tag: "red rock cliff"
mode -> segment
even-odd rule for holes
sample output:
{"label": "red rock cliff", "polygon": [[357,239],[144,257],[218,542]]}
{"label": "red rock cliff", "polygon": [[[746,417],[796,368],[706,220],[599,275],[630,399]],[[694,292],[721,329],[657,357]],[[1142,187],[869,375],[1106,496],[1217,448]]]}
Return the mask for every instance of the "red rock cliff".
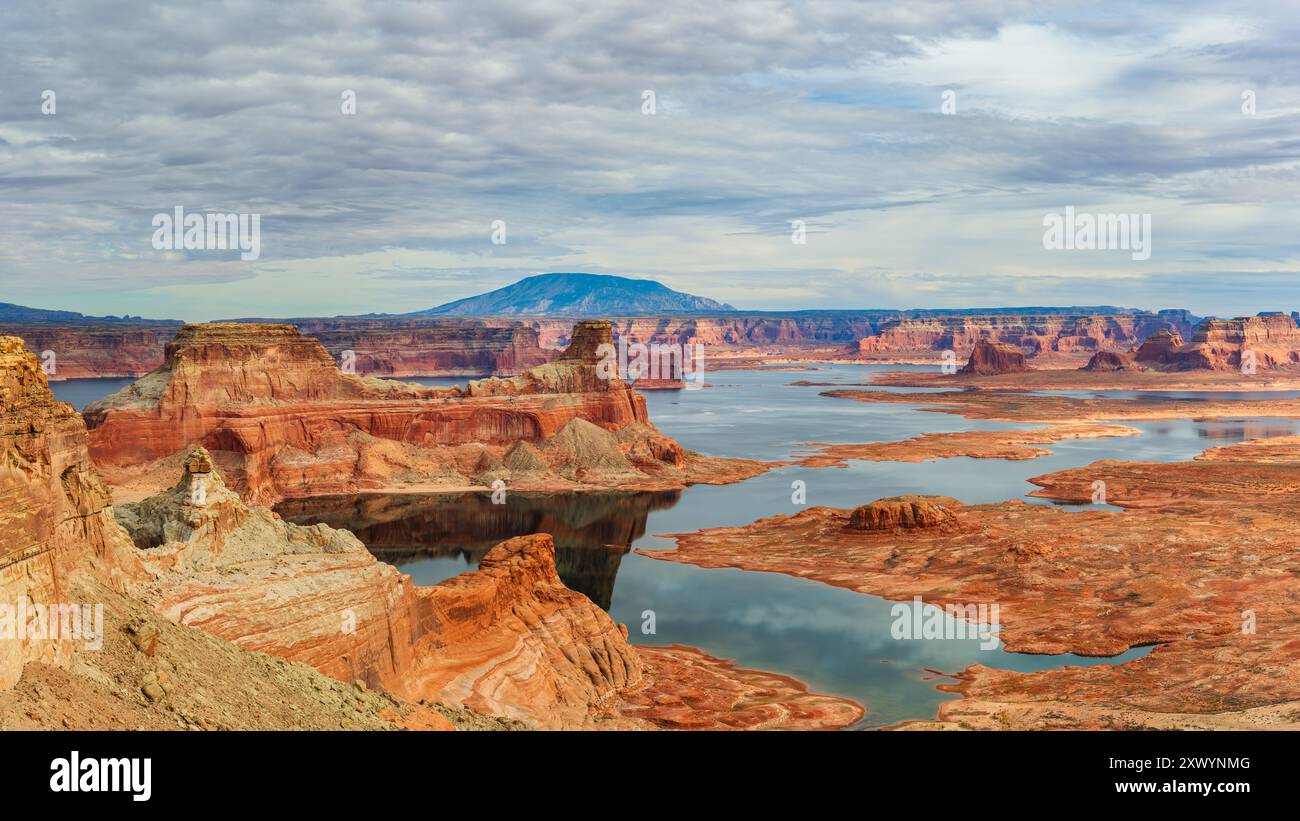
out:
{"label": "red rock cliff", "polygon": [[281,498],[397,488],[442,489],[489,485],[499,478],[517,489],[559,490],[588,486],[663,489],[714,477],[731,463],[698,460],[649,424],[644,397],[617,379],[600,379],[594,361],[595,346],[610,339],[608,324],[579,323],[575,346],[556,362],[532,368],[515,378],[473,381],[464,389],[438,389],[342,373],[318,341],[300,335],[293,326],[218,323],[186,326],[168,346],[165,364],[129,387],[85,408],[93,459],[126,498],[139,498],[170,484],[179,454],[194,443],[209,449],[233,486],[249,499],[266,504]]}
{"label": "red rock cliff", "polygon": [[[37,359],[16,337],[0,337],[0,602],[15,608],[20,598],[39,605],[72,604],[70,582],[73,575],[83,573],[119,589],[139,573],[129,541],[113,519],[110,496],[88,460],[86,427],[71,406],[54,400]],[[12,686],[29,660],[59,663],[70,657],[72,642],[13,636],[0,640],[0,690]]]}

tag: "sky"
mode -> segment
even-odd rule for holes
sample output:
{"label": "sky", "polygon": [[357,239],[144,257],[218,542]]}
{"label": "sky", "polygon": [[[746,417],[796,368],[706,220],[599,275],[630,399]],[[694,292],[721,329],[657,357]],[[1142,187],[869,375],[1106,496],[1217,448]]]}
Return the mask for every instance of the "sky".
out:
{"label": "sky", "polygon": [[[673,288],[755,310],[1109,304],[1227,316],[1300,307],[1300,8],[1291,4],[952,2],[698,2],[424,2],[252,0],[126,4],[113,0],[4,0],[0,13],[0,302],[101,314],[200,320],[414,311],[499,287],[536,272],[580,271],[656,279]],[[1078,213],[1150,215],[1150,258],[1122,249],[1046,249],[1044,219],[1069,207]],[[179,207],[186,212],[259,215],[259,257],[208,248],[176,249],[156,241],[154,219]]]}

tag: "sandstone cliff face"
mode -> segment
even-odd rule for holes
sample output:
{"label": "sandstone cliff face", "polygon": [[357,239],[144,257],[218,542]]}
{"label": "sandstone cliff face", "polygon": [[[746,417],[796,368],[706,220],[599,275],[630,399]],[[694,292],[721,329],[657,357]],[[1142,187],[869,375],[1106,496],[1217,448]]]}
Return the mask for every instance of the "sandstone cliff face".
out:
{"label": "sandstone cliff face", "polygon": [[302,334],[319,340],[333,358],[340,361],[345,351],[354,351],[357,374],[388,377],[485,375],[512,376],[548,361],[552,353],[539,347],[537,331],[525,325],[513,323],[494,326],[472,321],[397,319],[310,319],[294,321]]}
{"label": "sandstone cliff face", "polygon": [[1024,353],[1014,346],[980,340],[972,350],[967,364],[959,371],[963,374],[984,375],[992,375],[1021,372],[1028,370]]}
{"label": "sandstone cliff face", "polygon": [[1300,366],[1300,330],[1292,317],[1280,312],[1250,317],[1242,317],[1230,320],[1207,319],[1198,325],[1190,343],[1184,344],[1180,335],[1167,333],[1152,336],[1136,353],[1137,361],[1164,370],[1232,370],[1250,366],[1252,356],[1254,368],[1261,370]]}
{"label": "sandstone cliff face", "polygon": [[[139,572],[124,534],[113,521],[110,496],[88,460],[85,425],[69,404],[54,401],[35,355],[15,337],[0,337],[0,601],[14,608],[21,597],[38,605],[77,604],[71,595],[74,576],[82,575],[120,589]],[[26,662],[64,663],[78,642],[17,637],[0,640],[0,690],[15,684]]]}
{"label": "sandstone cliff face", "polygon": [[391,489],[461,489],[505,481],[514,489],[555,490],[591,487],[665,489],[696,481],[731,481],[763,469],[751,463],[705,459],[689,453],[649,424],[644,397],[617,379],[602,379],[595,368],[595,347],[611,338],[607,323],[579,323],[572,348],[552,363],[529,369],[516,378],[472,381],[466,388],[433,388],[342,373],[318,341],[300,335],[293,326],[218,323],[185,327],[168,346],[165,365],[129,387],[85,409],[93,459],[122,499],[138,498],[170,485],[181,453],[193,443],[207,447],[231,484],[248,500],[268,504],[283,498]]}
{"label": "sandstone cliff face", "polygon": [[21,338],[28,349],[40,355],[47,351],[54,352],[54,371],[48,377],[55,380],[95,377],[136,377],[144,375],[162,364],[164,344],[179,330],[179,324],[153,323],[142,325],[113,325],[45,323],[0,325],[0,335],[9,335]]}
{"label": "sandstone cliff face", "polygon": [[553,544],[546,534],[507,540],[487,553],[478,570],[425,589],[412,585],[410,578],[374,558],[352,534],[322,525],[307,527],[286,523],[267,509],[245,505],[225,484],[203,450],[194,452],[180,481],[169,491],[136,504],[122,505],[117,513],[156,575],[139,593],[168,617],[258,651],[306,663],[337,680],[360,680],[414,702],[421,699],[457,704],[485,714],[520,719],[535,727],[579,727],[594,720],[599,708],[622,688],[639,684],[642,668],[617,625],[587,598],[564,587],[556,573]]}
{"label": "sandstone cliff face", "polygon": [[1031,356],[1084,354],[1105,350],[1110,351],[1127,350],[1139,344],[1149,335],[1161,329],[1178,328],[1186,325],[1185,312],[1163,311],[1158,314],[1068,315],[1031,315],[957,316],[896,319],[882,323],[877,333],[859,340],[856,349],[859,354],[912,354],[948,350],[963,355],[972,350],[981,340],[1015,346]]}

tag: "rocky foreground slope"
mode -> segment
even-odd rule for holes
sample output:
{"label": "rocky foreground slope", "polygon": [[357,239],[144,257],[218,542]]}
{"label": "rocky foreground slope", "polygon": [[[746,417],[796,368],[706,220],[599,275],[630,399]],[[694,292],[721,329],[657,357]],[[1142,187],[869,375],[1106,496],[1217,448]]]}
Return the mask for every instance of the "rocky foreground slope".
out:
{"label": "rocky foreground slope", "polygon": [[719,483],[746,478],[765,469],[755,462],[704,457],[686,450],[650,424],[643,396],[616,378],[603,378],[596,368],[598,346],[611,341],[609,323],[583,322],[575,326],[573,343],[550,363],[527,370],[516,378],[473,381],[465,388],[433,388],[343,373],[320,344],[290,326],[228,323],[186,326],[168,346],[164,365],[127,388],[85,408],[92,458],[122,499],[138,498],[173,484],[181,455],[193,443],[207,447],[231,484],[248,500],[265,504],[286,498],[372,490],[446,490],[507,484],[512,490],[671,489],[698,482]]}

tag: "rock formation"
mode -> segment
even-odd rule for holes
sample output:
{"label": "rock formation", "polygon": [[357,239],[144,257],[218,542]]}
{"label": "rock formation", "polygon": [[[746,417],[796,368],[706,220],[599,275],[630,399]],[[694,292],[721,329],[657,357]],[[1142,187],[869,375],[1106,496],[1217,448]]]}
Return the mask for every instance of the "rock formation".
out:
{"label": "rock formation", "polygon": [[121,506],[117,514],[157,576],[142,595],[168,617],[255,650],[306,663],[339,681],[359,680],[405,699],[452,702],[481,713],[521,719],[538,726],[579,726],[594,719],[594,710],[620,689],[640,683],[640,664],[614,623],[587,598],[564,587],[556,573],[550,536],[524,537],[503,542],[484,556],[479,569],[430,588],[415,587],[408,576],[375,559],[351,533],[323,526],[290,525],[265,508],[248,506],[228,488],[200,450],[194,452],[180,481],[171,490],[138,503]]}
{"label": "rock formation", "polygon": [[549,360],[551,352],[540,347],[536,330],[518,322],[489,324],[482,321],[385,318],[357,319],[301,319],[292,322],[304,336],[317,338],[336,361],[343,361],[346,351],[352,351],[356,373],[383,377],[515,375]]}
{"label": "rock formation", "polygon": [[[409,577],[374,559],[353,535],[321,524],[307,527],[286,523],[266,508],[250,507],[226,486],[205,452],[195,449],[185,459],[186,470],[174,489],[118,511],[155,576],[138,593],[169,617],[250,649],[309,664],[332,678],[382,689],[406,702],[435,701],[541,728],[772,727],[839,727],[861,719],[862,709],[851,701],[813,694],[790,680],[735,667],[688,647],[639,652],[626,641],[627,631],[590,600],[560,583],[551,536],[538,534],[507,539],[487,552],[477,569],[430,587],[414,587]],[[708,682],[713,693],[700,695],[701,682]]]}
{"label": "rock formation", "polygon": [[1181,337],[1169,333],[1154,335],[1138,350],[1135,358],[1139,362],[1162,370],[1241,370],[1248,373],[1255,371],[1288,368],[1300,365],[1300,329],[1289,315],[1278,312],[1229,320],[1207,319],[1198,325],[1189,343],[1184,344]]}
{"label": "rock formation", "polygon": [[947,507],[953,519],[942,526],[859,530],[851,526],[859,512],[821,507],[738,526],[677,535],[676,551],[645,551],[653,559],[784,573],[902,601],[918,596],[937,606],[998,603],[1002,640],[1011,652],[1112,656],[1135,647],[1157,645],[1148,655],[1125,663],[1021,673],[973,665],[958,676],[959,684],[942,686],[962,696],[940,707],[938,727],[993,729],[1094,729],[1295,728],[1300,700],[1300,610],[1295,607],[1295,578],[1300,568],[1293,537],[1300,469],[1300,437],[1291,436],[1211,449],[1195,461],[1178,463],[1105,461],[1030,479],[1042,489],[1032,494],[1084,506],[1092,499],[1096,481],[1104,481],[1107,502],[1127,510],[1071,509],[1016,501]]}
{"label": "rock formation", "polygon": [[1024,353],[1020,349],[1010,345],[979,340],[972,350],[968,362],[959,372],[965,374],[984,376],[1023,372],[1028,369]]}
{"label": "rock formation", "polygon": [[882,322],[876,333],[860,339],[852,352],[866,358],[897,356],[919,356],[949,349],[963,357],[981,341],[1013,345],[1033,358],[1048,360],[1066,358],[1102,351],[1123,351],[1138,345],[1149,335],[1161,329],[1192,329],[1185,311],[1162,311],[1158,314],[1132,313],[1070,315],[1035,314],[961,315],[899,318]]}
{"label": "rock formation", "polygon": [[[113,520],[110,495],[88,460],[86,427],[71,406],[54,400],[36,357],[15,337],[0,337],[0,602],[11,608],[21,600],[41,605],[69,604],[78,576],[121,590],[139,571],[128,542]],[[15,684],[27,662],[66,663],[76,642],[46,639],[39,631],[30,636],[20,632],[0,640],[0,690]]]}
{"label": "rock formation", "polygon": [[855,508],[851,513],[846,527],[851,530],[862,531],[891,531],[895,529],[935,528],[954,520],[950,508],[961,505],[958,501],[949,497],[935,496],[899,496],[883,498]]}
{"label": "rock formation", "polygon": [[318,341],[300,335],[293,326],[226,323],[186,326],[169,345],[163,366],[119,392],[85,408],[93,459],[122,499],[140,498],[170,485],[181,453],[193,443],[206,446],[230,483],[248,500],[270,504],[282,498],[395,489],[461,489],[504,481],[514,490],[557,490],[590,488],[669,489],[690,483],[735,481],[765,469],[754,462],[708,458],[686,451],[651,425],[643,397],[618,379],[603,379],[595,367],[597,346],[611,340],[608,323],[582,322],[575,326],[573,345],[551,363],[535,367],[514,378],[471,381],[465,389],[427,387],[342,373]]}
{"label": "rock formation", "polygon": [[[306,666],[264,656],[167,621],[133,595],[151,576],[129,536],[115,521],[108,494],[89,462],[85,426],[70,406],[53,400],[37,358],[15,337],[0,338],[0,603],[6,610],[0,626],[0,729],[13,729],[400,728],[451,729],[454,723],[467,726],[484,720],[463,721],[459,711],[442,712],[380,694],[358,693],[352,685],[335,682]],[[198,459],[190,464],[196,471],[208,465]]]}
{"label": "rock formation", "polygon": [[1142,367],[1135,363],[1135,354],[1107,351],[1099,351],[1091,357],[1088,363],[1081,369],[1088,371],[1111,372]]}

